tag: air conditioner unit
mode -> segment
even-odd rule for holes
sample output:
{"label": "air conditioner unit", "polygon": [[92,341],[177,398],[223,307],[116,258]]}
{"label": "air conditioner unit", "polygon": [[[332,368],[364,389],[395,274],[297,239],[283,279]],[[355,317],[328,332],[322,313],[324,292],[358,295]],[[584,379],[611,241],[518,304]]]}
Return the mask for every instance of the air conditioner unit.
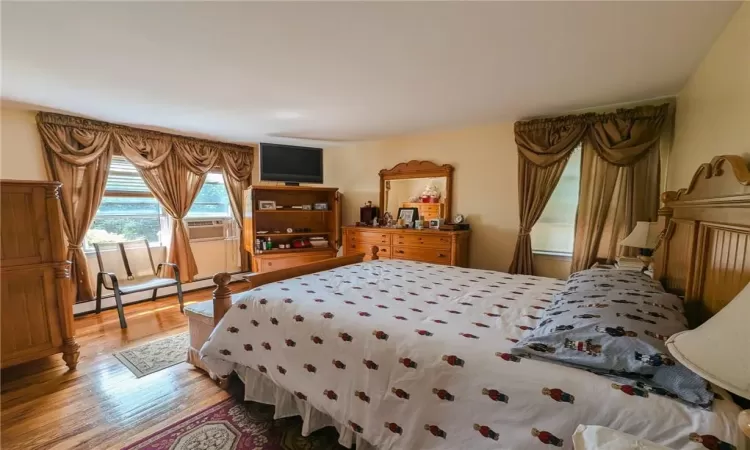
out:
{"label": "air conditioner unit", "polygon": [[226,219],[213,219],[209,220],[205,219],[195,219],[191,220],[185,220],[190,241],[214,240],[219,239],[224,239],[226,235],[226,229],[228,222]]}

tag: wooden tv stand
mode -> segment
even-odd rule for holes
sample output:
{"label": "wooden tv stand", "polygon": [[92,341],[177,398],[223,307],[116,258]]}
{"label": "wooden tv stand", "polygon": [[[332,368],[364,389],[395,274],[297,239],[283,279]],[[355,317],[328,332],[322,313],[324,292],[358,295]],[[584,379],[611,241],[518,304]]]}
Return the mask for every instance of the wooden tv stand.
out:
{"label": "wooden tv stand", "polygon": [[[287,268],[335,257],[341,241],[341,196],[337,188],[298,186],[254,185],[245,191],[245,215],[243,229],[245,246],[252,256],[252,270],[256,273],[260,273]],[[290,244],[296,239],[312,238],[310,237],[324,237],[328,239],[328,246],[321,248],[312,247],[283,249],[279,248],[279,244]],[[256,250],[256,242],[258,238],[263,239],[270,238],[273,243],[273,250]],[[292,206],[309,205],[313,208],[316,203],[328,203],[328,210],[311,210],[291,209]],[[272,201],[283,209],[260,209],[260,202]]]}

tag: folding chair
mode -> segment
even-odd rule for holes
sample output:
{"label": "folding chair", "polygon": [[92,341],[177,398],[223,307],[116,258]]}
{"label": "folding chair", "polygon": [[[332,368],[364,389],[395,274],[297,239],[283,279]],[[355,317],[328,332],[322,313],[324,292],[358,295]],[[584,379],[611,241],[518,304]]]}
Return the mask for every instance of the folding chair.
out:
{"label": "folding chair", "polygon": [[[144,291],[153,290],[152,301],[156,299],[158,289],[175,285],[181,313],[183,309],[183,297],[178,265],[171,263],[160,263],[155,268],[148,240],[139,240],[126,242],[93,244],[95,250],[100,271],[97,276],[96,313],[101,312],[101,304],[102,288],[113,291],[116,303],[121,328],[127,328],[127,324],[125,319],[121,295]],[[174,278],[165,278],[160,276],[163,267],[170,267],[174,273]]]}

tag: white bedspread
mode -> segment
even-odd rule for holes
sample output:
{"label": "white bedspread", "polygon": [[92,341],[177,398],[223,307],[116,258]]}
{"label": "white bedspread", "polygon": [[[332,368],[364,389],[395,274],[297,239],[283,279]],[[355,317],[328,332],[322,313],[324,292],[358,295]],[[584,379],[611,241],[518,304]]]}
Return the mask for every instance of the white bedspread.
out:
{"label": "white bedspread", "polygon": [[216,373],[227,374],[241,365],[259,370],[272,381],[353,430],[369,442],[383,449],[531,449],[553,447],[572,448],[571,437],[579,424],[607,426],[676,449],[700,449],[704,446],[689,439],[690,434],[711,435],[745,449],[734,419],[740,408],[727,400],[716,400],[712,413],[657,395],[637,396],[629,388],[615,388],[611,380],[577,369],[507,355],[515,339],[519,339],[537,320],[562,282],[551,279],[392,260],[358,264],[267,285],[241,294],[201,350],[204,362]]}

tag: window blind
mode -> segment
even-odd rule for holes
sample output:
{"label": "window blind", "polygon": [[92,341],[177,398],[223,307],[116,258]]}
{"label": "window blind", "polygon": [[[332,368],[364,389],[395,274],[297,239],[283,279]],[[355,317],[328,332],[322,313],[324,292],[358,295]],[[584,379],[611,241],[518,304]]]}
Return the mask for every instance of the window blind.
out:
{"label": "window blind", "polygon": [[135,166],[122,156],[114,156],[111,161],[109,173],[105,188],[105,195],[118,193],[135,194],[146,194],[150,196],[151,193],[135,167]]}

